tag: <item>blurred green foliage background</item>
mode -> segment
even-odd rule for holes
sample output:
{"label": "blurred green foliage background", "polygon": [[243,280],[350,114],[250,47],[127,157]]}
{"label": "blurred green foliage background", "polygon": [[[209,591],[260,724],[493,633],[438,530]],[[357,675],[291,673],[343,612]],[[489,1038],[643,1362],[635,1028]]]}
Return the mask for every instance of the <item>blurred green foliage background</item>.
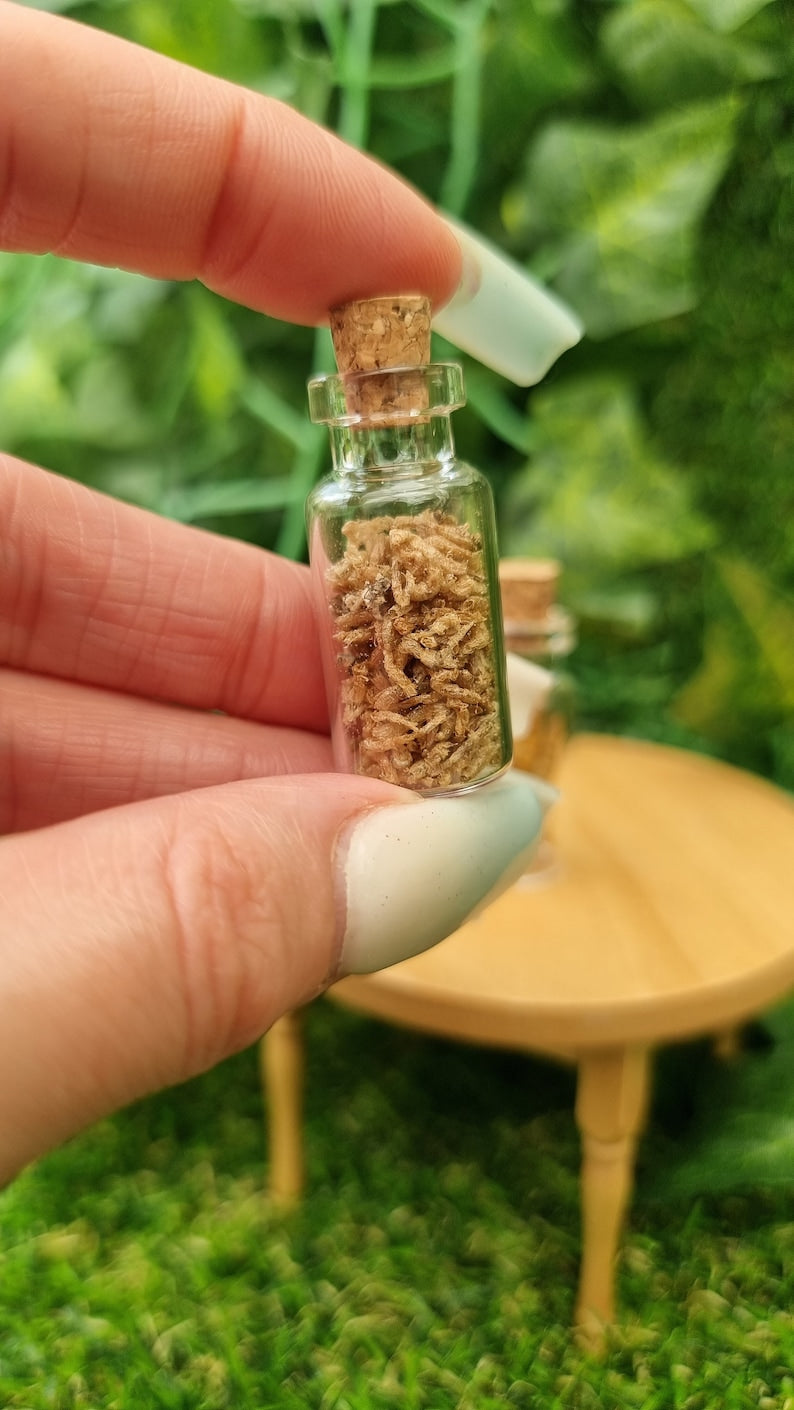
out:
{"label": "blurred green foliage background", "polygon": [[[522,391],[465,359],[470,405],[456,418],[459,450],[490,474],[497,496],[504,553],[558,555],[565,565],[564,596],[580,619],[581,722],[714,752],[794,787],[794,538],[790,529],[794,448],[794,7],[790,0],[262,0],[49,0],[35,7],[63,12],[283,99],[390,163],[449,211],[462,216],[550,284],[582,316],[588,335],[534,390]],[[304,496],[326,465],[325,435],[305,415],[306,376],[332,365],[324,334],[291,327],[226,303],[204,290],[44,258],[0,255],[0,441],[4,448],[159,512],[302,556]]]}

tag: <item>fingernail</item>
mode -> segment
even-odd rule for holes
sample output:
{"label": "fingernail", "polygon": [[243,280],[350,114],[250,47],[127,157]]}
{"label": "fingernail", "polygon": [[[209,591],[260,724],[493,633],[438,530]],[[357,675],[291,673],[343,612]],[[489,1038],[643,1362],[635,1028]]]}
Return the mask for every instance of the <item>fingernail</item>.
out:
{"label": "fingernail", "polygon": [[571,311],[515,262],[459,222],[444,217],[460,244],[463,258],[463,271],[459,289],[450,302],[434,319],[433,327],[458,347],[518,385],[528,386],[540,381],[556,359],[580,340],[583,331],[581,323]]}
{"label": "fingernail", "polygon": [[341,886],[345,917],[338,973],[366,973],[389,966],[426,949],[453,932],[480,907],[494,899],[524,872],[538,839],[543,817],[550,801],[547,788],[541,793],[526,776],[511,772],[498,780],[457,798],[434,798],[372,810],[355,822],[340,846]]}
{"label": "fingernail", "polygon": [[561,794],[557,787],[546,780],[529,773],[527,777],[541,805],[544,815],[559,801]]}

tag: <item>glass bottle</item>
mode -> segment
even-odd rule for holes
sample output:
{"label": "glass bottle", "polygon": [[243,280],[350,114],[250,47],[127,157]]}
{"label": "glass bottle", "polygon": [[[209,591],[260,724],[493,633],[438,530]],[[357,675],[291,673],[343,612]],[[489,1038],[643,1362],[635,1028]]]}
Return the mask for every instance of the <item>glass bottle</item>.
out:
{"label": "glass bottle", "polygon": [[561,758],[572,728],[575,702],[575,683],[565,666],[576,644],[576,626],[572,614],[555,600],[560,570],[558,562],[542,559],[502,559],[499,565],[499,578],[503,609],[506,649],[511,654],[510,687],[515,766],[549,781],[555,780]]}
{"label": "glass bottle", "polygon": [[402,785],[424,794],[450,794],[486,783],[509,766],[512,752],[493,501],[486,478],[455,456],[450,416],[464,401],[463,374],[457,363],[425,364],[317,376],[308,384],[311,420],[329,426],[334,472],[314,489],[307,503],[309,549],[317,599],[336,768]]}

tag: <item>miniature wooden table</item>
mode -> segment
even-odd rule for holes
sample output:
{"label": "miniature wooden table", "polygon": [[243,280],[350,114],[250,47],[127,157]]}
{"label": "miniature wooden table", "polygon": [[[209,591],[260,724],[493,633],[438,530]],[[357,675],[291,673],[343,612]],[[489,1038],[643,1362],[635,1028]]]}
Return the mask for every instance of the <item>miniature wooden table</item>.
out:
{"label": "miniature wooden table", "polygon": [[[563,794],[549,821],[558,866],[546,882],[523,880],[476,919],[433,950],[376,975],[344,979],[329,992],[333,999],[361,1012],[437,1035],[570,1059],[579,1065],[576,1116],[582,1137],[583,1251],[576,1319],[595,1340],[613,1316],[614,1261],[632,1184],[635,1149],[647,1106],[650,1050],[657,1044],[701,1034],[728,1032],[794,987],[794,809],[786,795],[753,775],[688,752],[626,739],[581,734],[568,747],[559,782]],[[272,1029],[263,1047],[271,1133],[271,1190],[283,1200],[298,1197],[302,1181],[300,1114],[300,1034],[295,1015],[289,1015]]]}

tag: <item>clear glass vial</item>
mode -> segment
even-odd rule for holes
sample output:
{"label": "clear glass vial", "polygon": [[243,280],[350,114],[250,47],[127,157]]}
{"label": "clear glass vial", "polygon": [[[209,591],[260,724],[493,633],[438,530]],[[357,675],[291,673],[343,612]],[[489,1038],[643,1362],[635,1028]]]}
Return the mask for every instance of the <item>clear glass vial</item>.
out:
{"label": "clear glass vial", "polygon": [[319,377],[308,383],[311,420],[329,426],[334,473],[317,486],[307,501],[309,551],[317,596],[336,768],[402,785],[424,794],[450,794],[486,783],[509,766],[512,753],[493,502],[489,484],[477,470],[456,459],[450,421],[452,411],[464,404],[463,372],[457,364],[432,364]]}
{"label": "clear glass vial", "polygon": [[575,685],[566,665],[576,645],[576,623],[571,613],[555,600],[560,572],[559,564],[550,559],[503,559],[499,566],[506,646],[507,651],[522,659],[512,668],[511,699],[515,766],[544,779],[554,781],[572,727],[575,708]]}

